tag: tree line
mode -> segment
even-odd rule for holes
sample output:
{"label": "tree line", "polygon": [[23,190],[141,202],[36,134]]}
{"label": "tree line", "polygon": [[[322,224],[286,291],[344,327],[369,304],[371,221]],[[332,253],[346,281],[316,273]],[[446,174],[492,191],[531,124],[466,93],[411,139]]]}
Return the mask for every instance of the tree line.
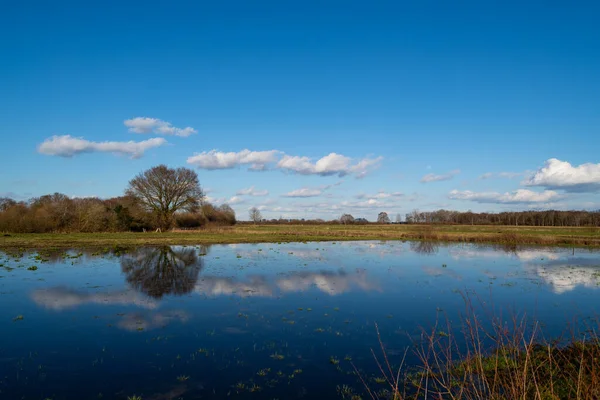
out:
{"label": "tree line", "polygon": [[92,198],[71,198],[64,194],[56,193],[33,198],[26,201],[18,201],[8,198],[0,198],[0,231],[19,233],[74,232],[140,231],[159,229],[164,230],[172,228],[197,228],[209,225],[232,225],[236,223],[235,211],[227,204],[218,206],[207,203],[196,173],[192,170],[185,168],[171,169],[164,165],[159,165],[141,173],[131,180],[123,196],[108,199]]}
{"label": "tree line", "polygon": [[562,211],[558,210],[530,211],[514,211],[495,213],[484,212],[480,213],[470,211],[462,212],[442,209],[442,210],[422,212],[423,211],[415,210],[405,215],[405,223],[414,224],[424,223],[429,224],[499,225],[548,226],[569,226],[573,227],[586,226],[600,226],[600,210],[592,211]]}

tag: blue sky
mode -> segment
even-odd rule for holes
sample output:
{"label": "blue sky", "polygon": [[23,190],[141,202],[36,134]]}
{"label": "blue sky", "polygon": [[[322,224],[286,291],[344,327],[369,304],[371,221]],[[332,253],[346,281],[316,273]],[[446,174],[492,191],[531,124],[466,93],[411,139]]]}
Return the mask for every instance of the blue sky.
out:
{"label": "blue sky", "polygon": [[0,17],[0,109],[2,136],[0,151],[0,193],[21,199],[57,191],[73,196],[117,197],[135,174],[158,163],[195,168],[212,202],[229,202],[244,220],[249,207],[259,206],[266,217],[337,217],[344,212],[374,220],[380,210],[392,214],[440,208],[483,211],[559,208],[600,209],[600,26],[600,5],[596,2],[466,2],[240,1],[210,2],[29,2],[4,3]]}

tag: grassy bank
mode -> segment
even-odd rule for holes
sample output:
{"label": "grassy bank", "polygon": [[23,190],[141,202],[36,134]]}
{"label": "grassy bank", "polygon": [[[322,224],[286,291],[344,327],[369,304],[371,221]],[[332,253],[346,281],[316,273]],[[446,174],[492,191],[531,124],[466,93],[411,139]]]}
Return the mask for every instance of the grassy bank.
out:
{"label": "grassy bank", "polygon": [[406,225],[258,225],[243,224],[232,227],[208,228],[196,231],[183,231],[159,233],[152,232],[140,233],[125,232],[115,233],[64,233],[42,234],[4,234],[0,236],[0,248],[21,247],[26,248],[108,246],[118,245],[125,246],[189,244],[249,243],[321,241],[376,240],[424,240],[454,242],[483,243],[510,245],[532,245],[600,247],[600,228],[487,226],[448,225],[438,226]]}

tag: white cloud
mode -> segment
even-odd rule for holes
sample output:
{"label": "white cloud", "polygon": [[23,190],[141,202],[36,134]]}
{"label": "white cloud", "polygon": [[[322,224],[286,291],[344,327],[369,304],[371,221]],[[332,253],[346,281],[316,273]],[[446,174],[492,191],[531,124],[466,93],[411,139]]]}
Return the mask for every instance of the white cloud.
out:
{"label": "white cloud", "polygon": [[557,200],[562,197],[557,192],[547,190],[543,192],[536,192],[525,189],[520,189],[515,191],[503,193],[493,192],[482,192],[462,191],[454,190],[449,193],[448,198],[456,200],[463,200],[474,201],[480,203],[491,203],[514,204],[541,203],[549,202]]}
{"label": "white cloud", "polygon": [[324,185],[315,188],[305,187],[294,190],[283,195],[283,197],[295,197],[299,198],[316,197],[321,195],[330,188],[341,185],[343,182],[343,180],[335,183],[334,184]]}
{"label": "white cloud", "polygon": [[171,135],[183,137],[187,137],[198,132],[191,127],[180,128],[174,127],[171,123],[154,118],[142,117],[136,117],[136,118],[125,120],[124,125],[129,128],[130,132],[141,134],[145,134],[152,133],[164,135]]}
{"label": "white cloud", "polygon": [[277,157],[280,152],[276,150],[264,151],[252,151],[245,149],[239,152],[221,152],[216,150],[212,150],[208,152],[203,152],[190,157],[187,160],[188,164],[192,164],[199,168],[208,170],[225,169],[231,169],[241,165],[250,165],[250,169],[255,170],[262,170],[266,169],[266,164],[277,161]]}
{"label": "white cloud", "polygon": [[361,160],[350,168],[350,172],[355,174],[356,178],[361,179],[370,173],[373,169],[377,169],[380,165],[383,159],[384,158],[380,156],[375,158],[366,158]]}
{"label": "white cloud", "polygon": [[523,173],[511,172],[503,172],[495,173],[489,172],[481,175],[479,178],[481,180],[491,179],[498,178],[513,179],[523,175]]}
{"label": "white cloud", "polygon": [[544,166],[534,173],[525,179],[522,183],[527,186],[540,186],[552,189],[561,189],[572,192],[590,192],[600,190],[600,164],[587,163],[574,167],[568,162],[553,158],[546,161]]}
{"label": "white cloud", "polygon": [[379,191],[378,193],[374,194],[369,194],[361,193],[355,196],[358,199],[384,199],[396,197],[403,197],[404,195],[403,193],[399,192],[394,192],[390,193],[383,191]]}
{"label": "white cloud", "polygon": [[420,182],[423,183],[437,182],[441,181],[445,181],[453,179],[454,176],[460,173],[459,169],[448,172],[449,173],[439,175],[431,173],[424,176],[423,177]]}
{"label": "white cloud", "polygon": [[71,157],[75,155],[83,153],[104,152],[129,155],[133,158],[140,158],[146,150],[164,145],[168,142],[164,138],[154,138],[138,142],[131,141],[125,142],[108,141],[100,142],[89,141],[82,138],[76,138],[69,135],[65,135],[59,136],[55,135],[47,139],[38,146],[38,152],[42,154],[65,157]]}
{"label": "white cloud", "polygon": [[323,192],[323,190],[318,188],[300,188],[302,189],[297,189],[283,195],[285,197],[297,197],[301,198],[314,197],[320,196]]}
{"label": "white cloud", "polygon": [[383,158],[382,157],[372,158],[366,158],[359,161],[353,165],[351,158],[337,153],[331,153],[321,158],[313,163],[312,159],[307,157],[284,155],[282,159],[277,163],[277,168],[293,172],[304,175],[315,175],[328,176],[333,175],[344,176],[350,174],[354,174],[357,178],[361,178],[365,176],[372,170],[378,167]]}
{"label": "white cloud", "polygon": [[232,205],[244,203],[245,201],[244,199],[238,196],[233,196],[227,201],[226,202],[227,204]]}
{"label": "white cloud", "polygon": [[245,203],[245,199],[239,196],[233,196],[229,198],[223,197],[215,197],[207,196],[203,199],[207,202],[211,204],[220,205],[224,204],[233,205]]}
{"label": "white cloud", "polygon": [[239,195],[258,196],[266,196],[270,193],[269,192],[268,190],[258,190],[253,186],[252,186],[248,188],[241,189],[235,194]]}
{"label": "white cloud", "polygon": [[277,150],[261,151],[252,151],[245,149],[239,152],[222,152],[214,149],[207,152],[197,153],[187,159],[187,162],[201,169],[213,170],[220,169],[230,169],[242,165],[249,165],[249,170],[256,171],[263,171],[271,169],[278,169],[305,175],[337,176],[353,175],[357,178],[362,178],[378,167],[383,159],[382,157],[370,158],[364,158],[354,162],[352,158],[336,153],[331,153],[314,162],[311,158],[303,156],[291,156]]}

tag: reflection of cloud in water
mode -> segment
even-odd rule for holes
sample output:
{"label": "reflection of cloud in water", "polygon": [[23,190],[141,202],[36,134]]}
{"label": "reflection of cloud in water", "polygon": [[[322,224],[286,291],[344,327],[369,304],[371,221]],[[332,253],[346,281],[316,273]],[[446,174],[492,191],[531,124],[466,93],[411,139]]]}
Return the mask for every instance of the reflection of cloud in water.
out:
{"label": "reflection of cloud in water", "polygon": [[343,271],[337,272],[329,272],[325,271],[316,273],[304,272],[293,274],[287,277],[278,280],[277,285],[282,292],[293,292],[304,291],[314,286],[323,292],[332,295],[336,295],[350,291],[354,288],[358,288],[365,291],[374,290],[378,289],[377,285],[368,281],[366,272],[362,269],[353,274],[349,274]]}
{"label": "reflection of cloud in water", "polygon": [[519,250],[515,252],[516,257],[522,261],[543,260],[541,259],[548,260],[557,260],[561,258],[560,254],[551,251],[535,250],[525,250],[519,251]]}
{"label": "reflection of cloud in water", "polygon": [[597,259],[579,258],[572,258],[563,260],[553,260],[544,264],[531,264],[527,267],[536,275],[544,280],[547,284],[551,285],[554,292],[560,294],[573,290],[578,286],[582,286],[588,288],[597,288],[600,283],[600,263]]}
{"label": "reflection of cloud in water", "polygon": [[455,259],[490,258],[498,259],[501,258],[505,258],[508,256],[513,256],[522,261],[543,260],[556,260],[560,258],[560,254],[551,250],[540,250],[534,249],[503,251],[502,249],[490,247],[486,247],[482,248],[453,248],[449,250],[451,257]]}
{"label": "reflection of cloud in water", "polygon": [[85,304],[118,305],[135,305],[150,309],[156,308],[158,303],[132,290],[127,290],[115,292],[93,293],[88,293],[64,287],[55,287],[55,288],[35,290],[31,295],[34,302],[39,305],[54,310],[61,310],[76,307]]}
{"label": "reflection of cloud in water", "polygon": [[369,255],[376,255],[381,258],[385,258],[387,256],[397,256],[405,252],[404,251],[403,247],[397,243],[391,243],[380,242],[376,243],[353,243],[350,245],[345,244],[349,249],[354,251],[362,255],[364,254]]}
{"label": "reflection of cloud in water", "polygon": [[210,277],[204,277],[201,281],[197,283],[194,290],[198,293],[209,296],[230,295],[237,295],[241,297],[255,296],[266,297],[271,297],[273,294],[273,289],[270,287],[268,282],[262,277],[255,276],[250,278],[248,282],[237,281],[232,278]]}
{"label": "reflection of cloud in water", "polygon": [[136,314],[127,314],[123,316],[117,324],[118,327],[129,331],[144,330],[150,330],[167,326],[172,322],[179,322],[184,323],[189,320],[189,316],[184,311],[172,311],[168,312],[160,312],[149,314],[144,314],[140,313]]}
{"label": "reflection of cloud in water", "polygon": [[435,277],[442,276],[447,276],[457,280],[462,280],[462,276],[454,271],[450,269],[443,267],[438,267],[422,266],[422,269],[427,275]]}
{"label": "reflection of cloud in water", "polygon": [[240,281],[233,278],[206,277],[196,284],[195,292],[209,296],[232,295],[243,297],[257,296],[262,297],[272,297],[277,293],[288,293],[304,291],[314,287],[321,291],[330,295],[336,295],[358,289],[366,291],[379,290],[379,286],[369,281],[365,270],[350,274],[343,271],[337,272],[322,271],[324,272],[304,272],[294,273],[270,283],[265,277],[256,276],[250,277],[248,281]]}
{"label": "reflection of cloud in water", "polygon": [[298,258],[305,259],[317,260],[323,257],[323,253],[322,252],[318,250],[296,249],[284,249],[286,250],[282,250],[282,254],[284,251],[288,254]]}

